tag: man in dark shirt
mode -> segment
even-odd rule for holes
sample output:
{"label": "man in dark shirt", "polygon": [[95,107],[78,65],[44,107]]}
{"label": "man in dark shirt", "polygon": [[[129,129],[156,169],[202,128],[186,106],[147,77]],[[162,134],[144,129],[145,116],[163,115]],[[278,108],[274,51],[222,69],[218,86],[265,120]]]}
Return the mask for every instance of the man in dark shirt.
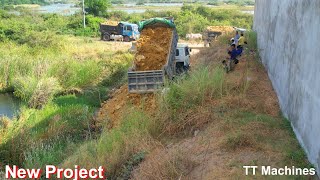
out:
{"label": "man in dark shirt", "polygon": [[237,57],[239,54],[239,53],[235,47],[235,44],[233,44],[232,43],[231,48],[228,52],[229,56],[230,54],[230,59],[234,61],[236,65],[238,62]]}

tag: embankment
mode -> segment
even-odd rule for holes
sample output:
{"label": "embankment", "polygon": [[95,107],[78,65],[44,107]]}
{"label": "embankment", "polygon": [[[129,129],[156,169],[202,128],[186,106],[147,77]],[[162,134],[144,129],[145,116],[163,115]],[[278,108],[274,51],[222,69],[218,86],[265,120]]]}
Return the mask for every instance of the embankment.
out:
{"label": "embankment", "polygon": [[319,48],[318,43],[320,39],[320,0],[256,0],[254,27],[258,34],[258,44],[262,61],[266,68],[278,97],[283,114],[290,120],[297,136],[307,153],[309,159],[316,167],[319,173],[320,167],[320,142],[319,138],[320,126],[320,90],[320,73]]}

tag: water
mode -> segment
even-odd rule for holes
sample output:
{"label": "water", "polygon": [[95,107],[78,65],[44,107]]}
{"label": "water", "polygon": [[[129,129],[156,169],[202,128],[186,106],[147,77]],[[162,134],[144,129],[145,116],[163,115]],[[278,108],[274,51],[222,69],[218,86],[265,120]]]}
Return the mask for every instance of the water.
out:
{"label": "water", "polygon": [[65,15],[71,15],[81,11],[82,10],[78,7],[75,7],[75,4],[52,4],[50,5],[46,5],[36,9],[36,11],[43,13],[55,13]]}
{"label": "water", "polygon": [[[136,3],[127,3],[120,6],[116,5],[113,5],[113,8],[108,10],[111,11],[118,11],[118,10],[126,12],[130,14],[135,13],[143,13],[148,9],[147,6],[151,7],[149,6],[159,7],[158,9],[154,9],[154,8],[151,10],[157,11],[168,10],[165,8],[160,8],[163,7],[182,7],[184,3],[145,3],[146,8],[141,8],[141,6],[140,5],[138,9]],[[54,4],[42,6],[38,8],[35,8],[34,10],[41,13],[55,13],[65,15],[71,15],[81,11],[81,8],[77,7],[75,7],[75,4],[70,3],[68,4]],[[243,11],[241,12],[252,14],[254,14],[254,11]],[[212,7],[214,6],[208,5],[204,5],[208,7]]]}
{"label": "water", "polygon": [[19,110],[20,106],[20,105],[19,101],[10,94],[0,94],[0,117],[5,116],[12,118],[15,114],[16,116]]}

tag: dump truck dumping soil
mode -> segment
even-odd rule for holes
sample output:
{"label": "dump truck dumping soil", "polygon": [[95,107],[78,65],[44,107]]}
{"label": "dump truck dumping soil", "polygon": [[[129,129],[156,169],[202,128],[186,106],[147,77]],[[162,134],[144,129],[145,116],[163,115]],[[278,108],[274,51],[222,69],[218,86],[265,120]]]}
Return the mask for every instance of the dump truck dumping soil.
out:
{"label": "dump truck dumping soil", "polygon": [[[176,48],[176,44],[178,40],[175,28],[167,27],[163,27],[169,25],[163,21],[162,24],[154,24],[149,26],[145,26],[141,31],[139,40],[137,42],[137,50],[134,61],[134,66],[133,68],[134,72],[162,70],[167,63],[168,62],[173,61],[175,53]],[[109,128],[119,125],[123,115],[127,112],[129,108],[133,106],[142,109],[151,115],[156,111],[157,107],[156,99],[154,94],[137,94],[129,93],[128,84],[121,87],[112,94],[110,99],[103,104],[99,112],[98,117],[98,121],[103,122],[106,120],[108,121]]]}
{"label": "dump truck dumping soil", "polygon": [[166,64],[168,55],[169,53],[169,49],[172,37],[172,33],[173,29],[165,27],[148,27],[144,29],[143,29],[140,35],[140,39],[137,42],[137,51],[134,62],[135,66],[135,71],[160,70],[161,70],[164,65]]}

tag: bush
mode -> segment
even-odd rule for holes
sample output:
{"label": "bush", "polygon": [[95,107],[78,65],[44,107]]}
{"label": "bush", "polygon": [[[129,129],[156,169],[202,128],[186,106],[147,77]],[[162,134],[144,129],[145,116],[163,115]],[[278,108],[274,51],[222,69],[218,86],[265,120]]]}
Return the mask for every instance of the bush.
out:
{"label": "bush", "polygon": [[90,61],[80,62],[76,60],[67,60],[63,62],[57,62],[50,68],[48,73],[52,76],[54,76],[58,78],[61,85],[64,89],[82,88],[91,85],[95,82],[99,80],[99,76],[100,76],[102,72],[102,68],[98,63],[94,61]]}
{"label": "bush", "polygon": [[13,86],[15,90],[14,94],[25,101],[28,102],[29,107],[34,108],[42,108],[48,101],[52,99],[55,94],[58,93],[61,88],[56,78],[46,78],[38,79],[30,77],[18,77],[14,82]]}
{"label": "bush", "polygon": [[185,111],[189,108],[201,105],[208,99],[216,97],[221,97],[223,93],[224,74],[223,69],[217,68],[212,71],[210,71],[208,67],[198,67],[198,69],[194,70],[190,76],[185,79],[179,80],[175,83],[171,84],[168,88],[171,90],[167,93],[164,98],[164,102],[167,107],[168,111],[182,110]]}
{"label": "bush", "polygon": [[177,21],[176,19],[177,28],[179,36],[184,37],[188,33],[202,33],[205,29],[210,23],[207,19],[207,18],[198,14],[194,13],[187,11],[189,12],[180,13],[178,16]]}
{"label": "bush", "polygon": [[153,143],[149,132],[152,131],[155,126],[154,121],[151,120],[150,117],[141,111],[136,109],[132,109],[127,112],[121,122],[119,126],[110,130],[106,129],[105,130],[97,141],[91,141],[83,145],[73,156],[68,159],[63,163],[63,167],[69,167],[74,164],[78,164],[82,167],[92,167],[103,166],[108,169],[108,177],[112,179],[116,179],[119,175],[123,173],[123,165],[138,154],[138,153],[150,150],[151,145]]}
{"label": "bush", "polygon": [[257,41],[257,33],[253,31],[249,31],[245,33],[245,37],[248,44],[247,45],[250,50],[256,51],[258,50]]}

